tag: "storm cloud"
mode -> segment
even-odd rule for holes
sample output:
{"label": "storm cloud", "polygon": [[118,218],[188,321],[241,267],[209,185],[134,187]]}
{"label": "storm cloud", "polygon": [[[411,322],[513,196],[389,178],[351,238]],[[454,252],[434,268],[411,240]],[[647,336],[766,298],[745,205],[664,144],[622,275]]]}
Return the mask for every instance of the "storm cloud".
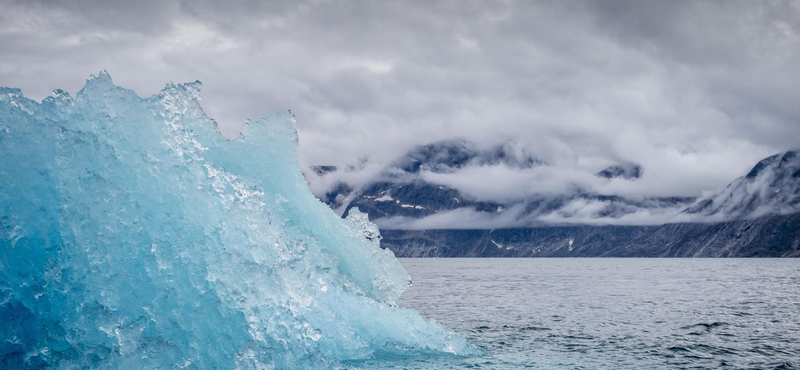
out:
{"label": "storm cloud", "polygon": [[646,170],[640,181],[597,184],[604,193],[645,196],[694,196],[723,187],[765,156],[800,146],[800,1],[429,1],[407,2],[359,1],[2,1],[0,16],[0,85],[22,88],[26,95],[39,100],[58,87],[75,93],[90,74],[107,69],[118,84],[145,96],[158,92],[166,82],[203,81],[203,105],[228,136],[236,136],[246,119],[289,108],[296,114],[304,164],[355,165],[374,171],[414,146],[459,136],[484,146],[512,140],[563,171],[556,173],[519,173],[509,169],[478,169],[436,181],[469,190],[480,198],[507,193],[480,183],[484,170],[508,177],[507,188],[524,189],[539,180],[543,189],[558,188],[560,179],[567,183],[596,181],[585,176],[617,162],[636,162]]}

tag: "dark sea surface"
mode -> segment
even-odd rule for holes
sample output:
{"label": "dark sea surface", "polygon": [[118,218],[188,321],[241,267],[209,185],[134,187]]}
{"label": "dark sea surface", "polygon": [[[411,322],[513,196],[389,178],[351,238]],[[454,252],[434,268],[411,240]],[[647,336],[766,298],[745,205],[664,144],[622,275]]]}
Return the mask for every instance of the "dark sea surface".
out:
{"label": "dark sea surface", "polygon": [[383,369],[521,369],[530,368],[553,369],[785,369],[800,368],[800,259],[400,259],[413,278],[413,286],[403,295],[401,304],[453,328],[486,351],[486,356],[474,358],[419,358],[361,363],[357,367]]}

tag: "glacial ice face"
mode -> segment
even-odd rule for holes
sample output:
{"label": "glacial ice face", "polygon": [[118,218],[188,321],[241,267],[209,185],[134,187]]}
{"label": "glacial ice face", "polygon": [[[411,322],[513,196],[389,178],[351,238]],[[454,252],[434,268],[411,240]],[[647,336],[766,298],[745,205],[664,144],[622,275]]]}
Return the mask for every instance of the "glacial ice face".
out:
{"label": "glacial ice face", "polygon": [[39,103],[26,99],[18,89],[0,88],[0,313],[0,368],[34,368],[153,369],[157,368],[240,369],[339,368],[354,360],[395,356],[444,353],[470,356],[478,351],[452,331],[410,310],[396,307],[395,302],[409,283],[409,277],[390,251],[379,249],[377,228],[359,211],[342,220],[310,194],[299,169],[297,136],[291,112],[278,113],[249,124],[247,136],[226,141],[198,104],[199,82],[167,86],[159,94],[145,99],[114,84],[106,72],[91,78],[74,99],[61,90]]}

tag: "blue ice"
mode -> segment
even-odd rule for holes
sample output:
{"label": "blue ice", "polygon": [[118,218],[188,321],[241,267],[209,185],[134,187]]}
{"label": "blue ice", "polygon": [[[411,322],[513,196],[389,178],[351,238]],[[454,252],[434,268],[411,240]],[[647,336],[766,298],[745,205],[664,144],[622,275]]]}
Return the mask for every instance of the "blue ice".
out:
{"label": "blue ice", "polygon": [[40,103],[26,98],[16,89],[0,87],[0,368],[179,369],[319,369],[348,367],[360,360],[387,357],[448,354],[469,356],[479,351],[453,331],[410,310],[397,307],[397,299],[410,284],[409,277],[390,251],[380,249],[377,228],[359,211],[342,220],[310,193],[299,167],[298,139],[291,111],[277,113],[248,124],[248,135],[226,141],[198,103],[200,82],[166,86],[160,93],[146,99],[116,85],[106,72],[91,77],[74,98],[59,89]]}

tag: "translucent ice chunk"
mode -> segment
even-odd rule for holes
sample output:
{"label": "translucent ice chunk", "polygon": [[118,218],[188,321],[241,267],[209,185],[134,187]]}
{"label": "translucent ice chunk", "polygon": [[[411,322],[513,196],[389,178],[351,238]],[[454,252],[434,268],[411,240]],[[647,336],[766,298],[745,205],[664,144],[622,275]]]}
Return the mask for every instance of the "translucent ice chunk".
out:
{"label": "translucent ice chunk", "polygon": [[215,369],[281,369],[336,368],[346,361],[380,357],[444,353],[468,356],[478,351],[452,331],[410,310],[396,307],[396,301],[410,280],[391,252],[378,248],[379,231],[360,211],[343,220],[310,194],[299,169],[297,136],[291,111],[274,114],[249,125],[247,136],[225,141],[198,103],[199,82],[180,85],[168,84],[159,94],[145,99],[114,84],[106,72],[91,78],[74,98],[59,90],[40,103],[24,98],[20,90],[0,88],[0,328],[0,368],[58,368],[161,369],[182,368]]}

